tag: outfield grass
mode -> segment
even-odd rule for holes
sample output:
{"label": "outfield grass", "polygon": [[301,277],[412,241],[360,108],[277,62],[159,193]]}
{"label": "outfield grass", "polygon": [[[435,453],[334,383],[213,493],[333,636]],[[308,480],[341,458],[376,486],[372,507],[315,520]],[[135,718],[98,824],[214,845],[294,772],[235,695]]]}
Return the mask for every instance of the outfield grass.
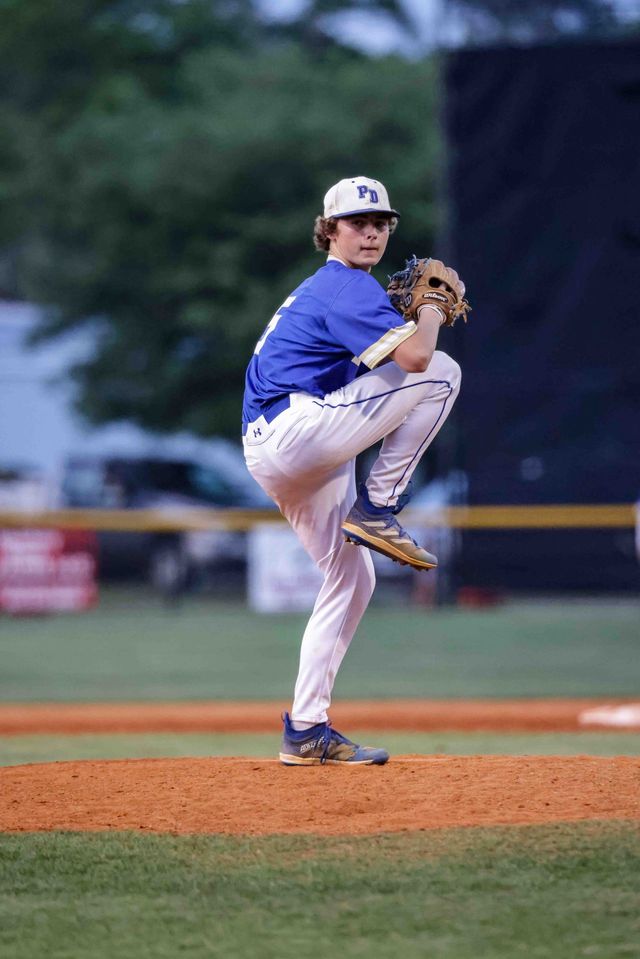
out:
{"label": "outfield grass", "polygon": [[[513,959],[518,956],[558,959],[635,957],[640,954],[640,839],[636,824],[586,823],[572,825],[462,830],[340,839],[305,837],[247,838],[55,833],[0,836],[0,955],[9,959],[176,959],[290,959]],[[106,589],[99,610],[88,614],[0,621],[0,701],[72,700],[290,699],[305,616],[255,616],[239,603],[191,598],[179,609],[168,609],[148,594]],[[638,697],[640,662],[637,652],[639,606],[629,601],[592,603],[518,603],[479,612],[372,606],[365,619],[335,686],[338,698],[566,696]],[[6,737],[0,741],[0,764],[72,759],[202,755],[276,755],[278,735],[112,734],[104,735]],[[629,733],[506,734],[437,732],[432,734],[372,733],[357,737],[388,747],[392,753],[638,755],[640,739]]]}
{"label": "outfield grass", "polygon": [[[258,616],[239,603],[190,598],[174,610],[149,595],[125,590],[104,590],[100,609],[89,613],[42,618],[2,619],[0,634],[0,701],[240,698],[276,699],[289,702],[306,615]],[[637,696],[640,685],[640,657],[638,651],[640,604],[628,600],[576,603],[519,603],[478,611],[373,606],[367,613],[337,680],[335,695],[342,698],[564,696]]]}
{"label": "outfield grass", "polygon": [[[0,738],[0,766],[73,760],[170,757],[243,756],[261,758],[278,756],[280,736],[269,734],[164,734],[100,734],[44,736],[32,735]],[[503,734],[482,732],[392,733],[375,731],[353,734],[356,740],[386,747],[392,755],[412,754],[485,755],[555,755],[640,756],[640,736],[636,733],[598,732],[519,734]]]}
{"label": "outfield grass", "polygon": [[58,833],[0,837],[0,954],[12,959],[87,959],[161,959],[218,957],[226,959],[357,959],[513,959],[518,956],[557,959],[636,957],[640,940],[640,839],[635,825],[591,824],[461,830],[345,839],[304,837],[230,838]]}

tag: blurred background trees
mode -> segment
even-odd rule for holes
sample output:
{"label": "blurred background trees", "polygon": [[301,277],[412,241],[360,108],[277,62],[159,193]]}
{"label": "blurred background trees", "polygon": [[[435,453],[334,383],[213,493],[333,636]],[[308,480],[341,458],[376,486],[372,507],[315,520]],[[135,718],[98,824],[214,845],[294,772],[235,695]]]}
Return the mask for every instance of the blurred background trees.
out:
{"label": "blurred background trees", "polygon": [[[391,58],[373,62],[328,41],[322,59],[309,58],[310,32],[322,34],[313,14],[301,24],[299,42],[293,42],[294,24],[282,29],[259,18],[251,3],[155,2],[93,3],[76,0],[63,5],[42,1],[4,4],[0,27],[0,73],[5,93],[1,174],[2,286],[6,294],[43,304],[47,310],[42,337],[88,323],[96,335],[95,357],[75,369],[83,413],[95,423],[124,418],[155,430],[187,429],[203,434],[238,435],[243,372],[261,330],[289,290],[322,262],[310,243],[313,221],[328,185],[351,172],[365,172],[389,181],[395,202],[404,210],[403,247],[424,249],[433,236],[437,142],[434,67]],[[336,4],[316,3],[318,16]]]}
{"label": "blurred background trees", "polygon": [[[46,310],[39,336],[48,337],[84,325],[95,331],[95,355],[74,369],[81,412],[96,424],[124,418],[156,431],[187,429],[203,435],[238,435],[243,371],[260,331],[291,288],[322,263],[309,238],[326,187],[346,174],[366,173],[386,181],[403,218],[379,278],[398,266],[408,253],[429,253],[442,220],[438,58],[425,55],[463,14],[478,38],[514,37],[526,22],[533,38],[564,22],[572,30],[578,16],[585,30],[614,16],[610,4],[589,0],[530,5],[475,0],[430,7],[432,24],[440,9],[437,37],[414,20],[416,5],[398,0],[321,0],[293,5],[286,17],[269,15],[269,4],[252,0],[6,0],[0,7],[0,80],[2,95],[0,166],[0,293],[41,304]],[[407,56],[371,57],[340,36],[339,17],[357,14],[405,39]],[[415,37],[422,37],[422,54],[415,47]]]}

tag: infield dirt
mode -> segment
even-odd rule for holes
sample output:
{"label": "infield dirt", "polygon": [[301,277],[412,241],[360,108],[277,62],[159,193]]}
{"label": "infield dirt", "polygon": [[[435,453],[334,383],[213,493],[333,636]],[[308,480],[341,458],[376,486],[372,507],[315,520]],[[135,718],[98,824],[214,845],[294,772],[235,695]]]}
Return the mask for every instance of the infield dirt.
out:
{"label": "infield dirt", "polygon": [[[132,830],[175,833],[244,834],[303,833],[344,835],[421,830],[460,826],[537,823],[605,819],[640,820],[640,758],[574,756],[399,756],[383,767],[339,766],[288,768],[273,760],[237,758],[193,758],[66,762],[0,768],[0,830],[11,832],[58,830]],[[0,706],[1,734],[139,732],[262,732],[278,730],[278,703],[21,704]],[[347,702],[334,708],[335,725],[346,730],[425,730],[567,731],[580,729],[580,713],[597,705],[593,700],[403,701],[379,703]]]}
{"label": "infield dirt", "polygon": [[10,767],[0,770],[0,831],[83,830],[140,830],[180,834],[199,833],[236,834],[309,833],[333,835],[407,831],[447,827],[609,819],[640,819],[640,758],[470,756],[466,757],[434,757],[397,757],[384,767],[282,767],[277,761],[224,758],[68,762]]}
{"label": "infield dirt", "polygon": [[[0,705],[0,735],[98,733],[121,732],[210,732],[233,733],[280,731],[280,715],[289,705],[275,702],[195,702],[21,703]],[[433,731],[448,730],[512,732],[520,731],[547,732],[577,731],[582,728],[580,717],[587,711],[603,705],[602,699],[433,700],[343,701],[332,707],[332,719],[336,727],[343,730]],[[611,699],[606,704],[617,705],[626,701]]]}

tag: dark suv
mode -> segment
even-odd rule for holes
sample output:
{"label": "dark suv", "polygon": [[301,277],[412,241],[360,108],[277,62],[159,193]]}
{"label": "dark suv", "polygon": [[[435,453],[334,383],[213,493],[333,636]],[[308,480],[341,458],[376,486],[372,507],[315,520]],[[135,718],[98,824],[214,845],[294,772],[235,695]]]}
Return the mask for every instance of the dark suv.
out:
{"label": "dark suv", "polygon": [[[248,483],[236,484],[230,475],[210,465],[185,458],[114,456],[80,456],[71,456],[65,463],[61,490],[63,505],[81,508],[132,509],[247,508],[264,508],[271,505],[258,488],[253,491]],[[211,531],[157,533],[151,532],[103,531],[98,533],[100,575],[106,578],[147,578],[162,591],[172,592],[202,580],[216,568],[244,565],[247,539],[243,532]]]}

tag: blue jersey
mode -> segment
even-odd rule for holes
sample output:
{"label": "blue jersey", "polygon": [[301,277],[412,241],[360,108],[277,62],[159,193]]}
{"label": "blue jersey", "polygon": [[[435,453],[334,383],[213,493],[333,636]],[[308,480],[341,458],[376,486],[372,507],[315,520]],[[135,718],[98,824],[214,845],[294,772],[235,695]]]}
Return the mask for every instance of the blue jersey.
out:
{"label": "blue jersey", "polygon": [[243,426],[263,415],[268,421],[288,405],[289,393],[303,392],[320,397],[350,383],[356,376],[360,363],[372,370],[417,328],[414,322],[399,322],[399,317],[379,283],[365,271],[349,268],[337,260],[330,260],[292,292],[270,321],[257,344],[246,374],[243,414]]}

